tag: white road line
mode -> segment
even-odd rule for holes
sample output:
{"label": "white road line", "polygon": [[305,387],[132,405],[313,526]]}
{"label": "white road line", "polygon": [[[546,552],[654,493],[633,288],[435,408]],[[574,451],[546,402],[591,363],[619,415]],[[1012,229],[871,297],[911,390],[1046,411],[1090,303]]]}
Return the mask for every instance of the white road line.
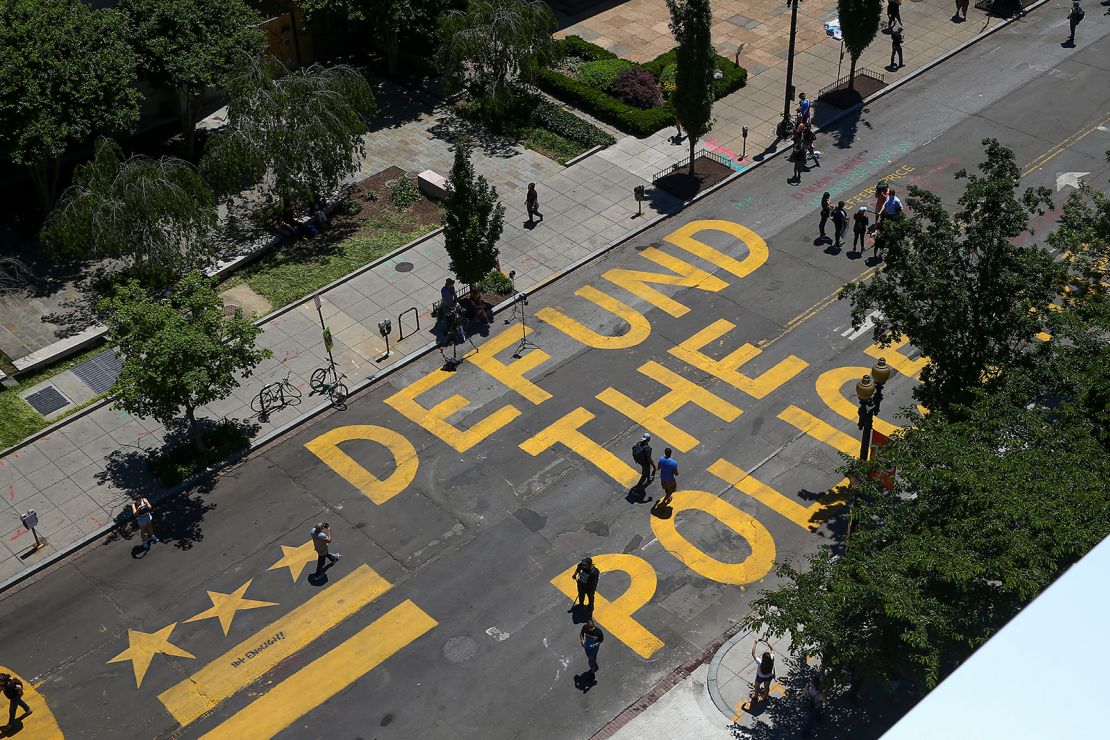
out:
{"label": "white road line", "polygon": [[851,341],[854,341],[864,334],[872,330],[877,317],[881,316],[880,312],[876,310],[870,313],[864,320],[859,328],[854,331],[850,328],[841,334],[846,337]]}

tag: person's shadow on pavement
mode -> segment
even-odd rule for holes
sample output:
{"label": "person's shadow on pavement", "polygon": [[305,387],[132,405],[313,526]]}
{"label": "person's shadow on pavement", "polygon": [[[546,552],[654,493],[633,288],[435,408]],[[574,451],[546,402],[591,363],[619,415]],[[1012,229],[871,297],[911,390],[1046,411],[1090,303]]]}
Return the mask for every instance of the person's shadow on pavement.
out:
{"label": "person's shadow on pavement", "polygon": [[588,671],[574,676],[574,681],[575,687],[584,693],[586,693],[592,688],[597,685],[596,676],[593,671]]}
{"label": "person's shadow on pavement", "polygon": [[631,504],[646,503],[652,501],[652,497],[646,495],[646,487],[642,488],[635,486],[628,490],[625,500]]}
{"label": "person's shadow on pavement", "polygon": [[134,559],[141,559],[145,557],[149,552],[149,548],[148,548],[141,544],[134,546],[131,550],[131,557]]}
{"label": "person's shadow on pavement", "polygon": [[592,611],[588,606],[575,603],[569,611],[572,616],[572,624],[583,624],[590,618]]}
{"label": "person's shadow on pavement", "polygon": [[325,585],[328,581],[327,572],[335,563],[334,561],[328,561],[325,564],[323,569],[318,573],[314,572],[307,577],[308,584],[318,587]]}
{"label": "person's shadow on pavement", "polygon": [[652,507],[650,514],[660,519],[667,519],[671,518],[673,511],[672,507],[668,505],[661,507],[657,505]]}

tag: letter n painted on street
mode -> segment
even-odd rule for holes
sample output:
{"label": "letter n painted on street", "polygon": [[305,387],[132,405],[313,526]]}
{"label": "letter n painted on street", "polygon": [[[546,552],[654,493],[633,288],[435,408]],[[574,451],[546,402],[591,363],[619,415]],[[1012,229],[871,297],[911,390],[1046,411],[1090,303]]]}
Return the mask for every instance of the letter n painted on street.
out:
{"label": "letter n painted on street", "polygon": [[[724,220],[697,220],[688,223],[666,236],[665,240],[689,252],[706,260],[738,277],[743,278],[760,267],[768,258],[768,248],[766,242],[755,232],[735,222]],[[696,239],[694,235],[706,230],[715,230],[731,235],[746,245],[748,253],[742,260],[738,260]]]}
{"label": "letter n painted on street", "polygon": [[536,318],[558,329],[573,339],[589,347],[603,349],[625,349],[636,346],[649,336],[651,331],[651,324],[643,314],[624,303],[589,285],[586,285],[576,291],[575,295],[594,303],[628,324],[629,330],[622,334],[602,334],[569,317],[560,309],[553,307],[545,307],[536,312]]}
{"label": "letter n painted on street", "polygon": [[[372,425],[352,425],[335,428],[306,443],[306,448],[376,504],[382,504],[405,489],[413,481],[419,465],[419,458],[413,445],[406,437],[390,429]],[[381,444],[391,453],[395,467],[393,472],[383,480],[377,477],[339,448],[339,444],[354,440],[366,440]]]}
{"label": "letter n painted on street", "polygon": [[690,288],[698,288],[711,292],[717,292],[726,288],[728,284],[703,270],[652,247],[647,247],[640,252],[641,256],[671,270],[673,275],[620,268],[610,269],[601,276],[674,317],[681,317],[688,312],[689,308],[648,285],[652,283]]}
{"label": "letter n painted on street", "polygon": [[[611,634],[646,660],[664,646],[663,642],[634,619],[633,614],[649,602],[657,588],[657,577],[654,568],[644,559],[632,554],[594,554],[593,563],[603,574],[615,571],[623,572],[630,577],[630,585],[620,596],[610,601],[599,592],[594,595],[593,618]],[[552,584],[567,597],[577,599],[577,588],[573,579],[574,565],[551,580]],[[604,576],[601,583],[606,583]]]}

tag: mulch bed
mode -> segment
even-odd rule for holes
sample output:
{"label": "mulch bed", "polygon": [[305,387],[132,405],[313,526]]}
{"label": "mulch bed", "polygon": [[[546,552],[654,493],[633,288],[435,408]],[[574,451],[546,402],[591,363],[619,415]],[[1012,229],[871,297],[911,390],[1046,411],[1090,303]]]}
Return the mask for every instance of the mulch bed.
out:
{"label": "mulch bed", "polygon": [[655,181],[656,186],[684,201],[691,199],[701,192],[722,181],[733,173],[733,169],[712,159],[700,155],[694,162],[694,176],[689,175],[687,166],[682,168]]}
{"label": "mulch bed", "polygon": [[819,98],[820,103],[843,110],[850,108],[869,96],[885,87],[887,84],[872,77],[857,74],[854,81],[854,90],[849,92],[847,82],[826,93]]}
{"label": "mulch bed", "polygon": [[[392,182],[405,176],[405,170],[396,166],[392,166],[351,185],[347,192],[349,197],[362,205],[361,212],[353,216],[336,214],[331,224],[354,224],[395,210],[389,198],[389,188]],[[422,198],[406,212],[420,223],[435,223],[441,219],[439,206],[434,202],[426,198]],[[365,197],[370,191],[377,195],[376,200],[368,201]],[[415,178],[412,184],[417,185]]]}

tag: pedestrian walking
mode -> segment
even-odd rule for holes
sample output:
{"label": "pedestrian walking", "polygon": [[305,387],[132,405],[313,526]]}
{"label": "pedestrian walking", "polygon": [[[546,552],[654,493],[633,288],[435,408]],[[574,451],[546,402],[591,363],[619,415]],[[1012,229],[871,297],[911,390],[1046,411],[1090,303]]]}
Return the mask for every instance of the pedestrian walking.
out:
{"label": "pedestrian walking", "polygon": [[585,606],[592,611],[594,603],[594,595],[598,584],[600,572],[598,568],[593,565],[592,557],[584,557],[576,567],[572,577],[576,581],[578,594],[576,605]]}
{"label": "pedestrian walking", "polygon": [[804,695],[807,710],[807,718],[802,730],[803,736],[808,737],[812,735],[816,725],[822,723],[824,719],[824,707],[826,698],[822,688],[821,674],[815,674],[811,679],[805,690]]}
{"label": "pedestrian walking", "polygon": [[803,128],[802,138],[808,154],[808,156],[812,157],[816,165],[820,167],[819,157],[821,153],[814,148],[816,136],[810,123],[806,121]]}
{"label": "pedestrian walking", "polygon": [[820,225],[819,223],[820,239],[827,242],[826,226],[832,212],[830,200],[831,196],[829,192],[825,191],[822,196],[821,202]]}
{"label": "pedestrian walking", "polygon": [[961,22],[967,20],[967,14],[969,6],[969,0],[955,0],[955,7],[956,11],[952,20]]}
{"label": "pedestrian walking", "polygon": [[794,167],[792,179],[796,182],[800,183],[801,177],[807,157],[801,136],[796,136],[792,145],[791,158]]}
{"label": "pedestrian walking", "polygon": [[23,699],[24,689],[22,682],[17,678],[5,673],[0,675],[0,686],[2,686],[3,694],[10,701],[9,716],[9,720],[6,728],[12,727],[15,723],[17,708],[22,708],[25,712],[23,718],[33,713],[31,709]]}
{"label": "pedestrian walking", "polygon": [[[889,67],[895,69],[905,66],[904,62],[902,45],[903,41],[903,31],[902,26],[894,29],[890,36],[891,40],[891,57]],[[898,59],[897,68],[895,65],[895,55]]]}
{"label": "pedestrian walking", "polygon": [[888,18],[888,29],[893,28],[894,24],[897,23],[902,26],[903,22],[900,16],[900,7],[902,0],[888,0],[887,12]]}
{"label": "pedestrian walking", "polygon": [[677,462],[672,459],[672,450],[666,447],[663,457],[660,458],[657,464],[658,474],[664,494],[658,501],[655,508],[663,508],[669,505],[677,486],[678,467]]}
{"label": "pedestrian walking", "polygon": [[585,653],[588,663],[590,673],[596,673],[599,669],[597,661],[597,656],[601,645],[605,637],[603,632],[597,627],[592,618],[588,618],[581,630],[580,635],[580,643]]}
{"label": "pedestrian walking", "polygon": [[1070,28],[1070,36],[1066,43],[1069,45],[1074,45],[1076,27],[1082,21],[1085,16],[1085,12],[1081,6],[1079,0],[1074,0],[1070,11],[1067,17]]}
{"label": "pedestrian walking", "polygon": [[848,215],[846,211],[844,201],[839,201],[836,208],[833,211],[832,216],[834,231],[834,242],[833,247],[839,249],[842,245],[842,240],[846,231],[848,222]]}
{"label": "pedestrian walking", "polygon": [[862,255],[865,248],[865,241],[869,225],[868,210],[866,206],[860,206],[857,211],[853,216],[853,249]]}
{"label": "pedestrian walking", "polygon": [[678,116],[675,117],[676,134],[675,141],[681,142],[683,135],[682,129],[681,122]]}
{"label": "pedestrian walking", "polygon": [[633,446],[632,451],[633,460],[641,466],[641,476],[635,487],[640,493],[641,497],[645,495],[647,485],[653,481],[657,469],[652,456],[653,452],[650,443],[651,437],[649,433],[644,433],[639,441]]}
{"label": "pedestrian walking", "polygon": [[315,524],[311,531],[311,536],[314,547],[318,557],[316,570],[314,574],[317,577],[323,573],[326,560],[333,564],[337,562],[342,556],[337,553],[329,553],[329,546],[333,540],[330,524],[326,522]]}
{"label": "pedestrian walking", "polygon": [[751,701],[756,702],[768,698],[770,685],[775,676],[773,649],[770,643],[764,642],[767,648],[760,657],[756,658],[756,650],[760,640],[753,643],[751,650],[752,658],[756,665],[756,671]]}
{"label": "pedestrian walking", "polygon": [[537,215],[542,222],[543,218],[543,214],[538,211],[538,195],[535,187],[535,183],[529,183],[526,199],[526,204],[529,223],[534,223],[534,217]]}
{"label": "pedestrian walking", "polygon": [[139,496],[133,499],[131,506],[133,517],[136,524],[139,529],[144,549],[149,550],[152,543],[156,543],[160,541],[154,532],[152,521],[152,507],[147,498]]}

